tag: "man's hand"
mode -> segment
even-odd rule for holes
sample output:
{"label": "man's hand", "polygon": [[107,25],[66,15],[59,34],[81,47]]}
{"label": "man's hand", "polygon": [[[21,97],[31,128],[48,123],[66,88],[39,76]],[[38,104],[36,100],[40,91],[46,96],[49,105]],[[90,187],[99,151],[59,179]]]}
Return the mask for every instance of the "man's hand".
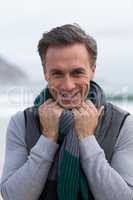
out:
{"label": "man's hand", "polygon": [[55,141],[57,141],[58,137],[59,120],[59,118],[62,112],[63,112],[63,108],[62,108],[58,105],[56,101],[54,101],[51,99],[48,100],[41,105],[40,104],[39,111],[39,116],[41,127],[41,128],[43,135]]}
{"label": "man's hand", "polygon": [[81,139],[82,139],[90,135],[93,135],[95,130],[98,123],[98,120],[104,108],[103,106],[98,110],[91,101],[86,101],[88,102],[83,102],[80,108],[75,108],[72,110],[74,114],[75,120],[75,125],[76,133],[78,134],[78,138]]}

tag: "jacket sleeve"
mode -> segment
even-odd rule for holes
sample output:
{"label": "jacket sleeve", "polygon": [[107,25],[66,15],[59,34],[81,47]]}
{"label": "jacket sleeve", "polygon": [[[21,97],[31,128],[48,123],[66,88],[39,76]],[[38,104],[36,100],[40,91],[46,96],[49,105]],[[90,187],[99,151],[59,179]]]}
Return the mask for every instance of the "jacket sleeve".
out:
{"label": "jacket sleeve", "polygon": [[112,156],[111,166],[108,162],[105,157],[104,151],[103,150],[98,143],[94,135],[86,138],[80,141],[80,147],[81,161],[84,172],[87,177],[88,183],[91,190],[95,198],[95,200],[133,200],[133,118],[132,116],[128,116],[124,123],[124,124],[121,130],[118,138],[114,147],[113,158]]}
{"label": "jacket sleeve", "polygon": [[6,142],[6,146],[5,161],[0,188],[1,193],[4,200],[37,200],[41,193],[47,178],[50,167],[54,158],[55,153],[58,147],[57,144],[41,135],[38,141],[32,149],[29,156],[28,155],[25,142],[25,134],[24,113],[19,111],[15,116],[12,117],[10,121],[7,129]]}

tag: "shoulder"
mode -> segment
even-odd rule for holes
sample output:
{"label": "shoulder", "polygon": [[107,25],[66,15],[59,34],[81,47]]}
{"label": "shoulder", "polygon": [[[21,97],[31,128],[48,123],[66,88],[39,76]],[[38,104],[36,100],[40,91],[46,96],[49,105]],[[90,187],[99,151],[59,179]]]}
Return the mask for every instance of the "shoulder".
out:
{"label": "shoulder", "polygon": [[119,134],[115,147],[120,148],[118,149],[122,148],[126,148],[125,147],[129,148],[133,148],[133,115],[128,115],[125,120]]}
{"label": "shoulder", "polygon": [[130,116],[129,114],[125,120],[124,124],[123,125],[123,129],[128,129],[133,128],[133,115],[130,114]]}
{"label": "shoulder", "polygon": [[125,116],[130,114],[130,113],[122,108],[118,107],[118,106],[113,104],[109,102],[108,101],[107,105],[110,105],[113,110],[113,112],[114,110],[116,115],[116,113],[120,115],[125,115]]}
{"label": "shoulder", "polygon": [[10,118],[9,125],[8,127],[13,128],[19,128],[24,127],[24,123],[25,125],[24,120],[25,122],[24,117],[24,111],[19,111],[13,115],[12,116],[12,117]]}
{"label": "shoulder", "polygon": [[9,123],[7,129],[7,135],[6,133],[7,142],[10,141],[14,142],[17,141],[17,142],[20,141],[24,143],[25,143],[25,126],[24,111],[20,111],[16,113],[10,118]]}
{"label": "shoulder", "polygon": [[115,122],[121,121],[119,122],[121,122],[119,135],[117,139],[116,143],[114,147],[114,150],[120,150],[124,149],[131,148],[133,149],[133,115],[132,115],[127,111],[113,104],[109,103],[111,106],[113,110],[115,115],[114,114],[115,118]]}

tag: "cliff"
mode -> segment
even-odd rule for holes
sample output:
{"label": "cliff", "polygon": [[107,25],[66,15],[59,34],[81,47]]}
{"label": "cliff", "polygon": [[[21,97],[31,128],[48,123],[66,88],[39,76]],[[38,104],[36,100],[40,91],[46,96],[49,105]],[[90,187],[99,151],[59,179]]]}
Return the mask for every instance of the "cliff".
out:
{"label": "cliff", "polygon": [[28,81],[28,77],[27,76],[18,66],[11,64],[7,61],[4,58],[0,57],[0,85],[11,85],[22,84]]}

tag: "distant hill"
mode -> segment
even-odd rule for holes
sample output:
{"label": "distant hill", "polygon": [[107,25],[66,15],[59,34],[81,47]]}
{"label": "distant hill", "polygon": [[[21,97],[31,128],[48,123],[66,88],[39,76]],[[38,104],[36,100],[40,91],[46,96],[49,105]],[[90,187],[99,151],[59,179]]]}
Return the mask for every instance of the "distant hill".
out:
{"label": "distant hill", "polygon": [[22,71],[15,65],[11,64],[3,58],[0,55],[0,86],[2,85],[7,86],[5,85],[10,85],[14,84],[12,85],[20,84],[24,83],[28,81],[28,78],[26,74]]}

